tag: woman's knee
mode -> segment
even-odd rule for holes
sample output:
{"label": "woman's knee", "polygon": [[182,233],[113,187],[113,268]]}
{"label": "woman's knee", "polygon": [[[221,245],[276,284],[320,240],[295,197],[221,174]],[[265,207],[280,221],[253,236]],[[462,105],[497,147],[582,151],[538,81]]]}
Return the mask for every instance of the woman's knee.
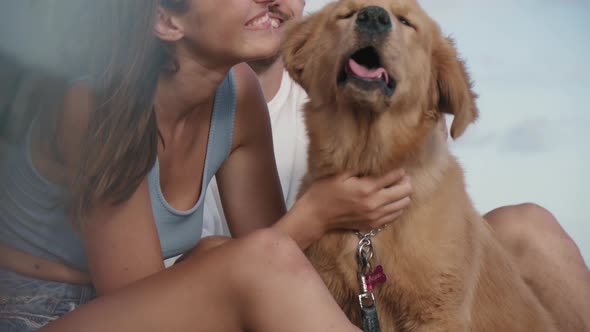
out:
{"label": "woman's knee", "polygon": [[305,256],[294,240],[287,235],[272,229],[262,229],[240,238],[232,239],[225,237],[216,236],[203,238],[195,248],[185,255],[187,259],[198,261],[208,256],[212,256],[219,257],[236,271],[244,270],[241,274],[249,269],[264,270],[298,269],[311,267]]}
{"label": "woman's knee", "polygon": [[204,252],[215,248],[231,240],[231,238],[230,237],[222,236],[209,236],[201,239],[197,245],[193,250],[197,252]]}
{"label": "woman's knee", "polygon": [[294,268],[306,268],[311,266],[302,251],[294,240],[286,234],[269,228],[257,231],[244,238],[242,243],[244,252],[251,258],[258,263],[275,268],[285,268],[289,269]]}
{"label": "woman's knee", "polygon": [[242,292],[244,296],[251,297],[250,290],[258,289],[284,282],[297,283],[296,278],[307,280],[315,280],[314,275],[320,278],[295,241],[285,234],[272,229],[262,229],[243,237],[230,240],[230,241],[218,238],[206,239],[202,246],[207,247],[218,245],[207,251],[189,255],[186,260],[189,265],[200,266],[204,264],[215,270],[215,279],[222,280],[234,292]]}
{"label": "woman's knee", "polygon": [[188,251],[183,254],[175,260],[174,265],[185,261],[189,259],[194,259],[199,258],[213,249],[231,240],[231,238],[222,236],[210,236],[201,239],[195,247]]}
{"label": "woman's knee", "polygon": [[257,287],[267,287],[279,282],[294,283],[294,278],[310,279],[313,274],[316,274],[315,270],[295,241],[288,236],[280,232],[270,229],[264,229],[253,233],[237,241],[236,240],[235,270],[239,271],[236,276],[242,284]]}

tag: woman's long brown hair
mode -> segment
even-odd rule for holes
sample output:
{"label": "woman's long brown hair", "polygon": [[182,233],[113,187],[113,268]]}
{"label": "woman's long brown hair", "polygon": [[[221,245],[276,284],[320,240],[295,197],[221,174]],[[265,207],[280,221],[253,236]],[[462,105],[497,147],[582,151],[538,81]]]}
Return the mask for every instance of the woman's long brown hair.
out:
{"label": "woman's long brown hair", "polygon": [[[56,143],[61,119],[62,100],[67,88],[67,80],[81,78],[90,86],[93,103],[84,137],[80,143],[81,151],[74,179],[70,184],[70,196],[65,198],[75,220],[80,221],[99,205],[122,203],[132,195],[154,164],[157,154],[157,130],[153,101],[160,75],[172,75],[179,69],[174,57],[173,46],[158,39],[153,32],[159,7],[177,14],[187,12],[189,4],[187,0],[45,0],[41,2],[30,0],[18,5],[2,4],[2,9],[28,15],[22,18],[26,32],[15,36],[6,54],[0,52],[0,85],[5,88],[0,95],[0,137],[16,142],[21,141],[33,118],[39,119],[39,134],[57,156],[61,157]],[[11,104],[22,81],[31,76],[28,99],[36,99],[14,109]]]}
{"label": "woman's long brown hair", "polygon": [[92,7],[97,7],[90,13],[91,26],[100,27],[99,31],[91,31],[90,37],[99,39],[90,43],[97,46],[106,45],[107,49],[101,50],[91,46],[91,73],[95,104],[89,120],[78,171],[72,186],[70,202],[72,211],[77,220],[81,220],[100,204],[118,204],[128,199],[134,192],[153,166],[157,155],[158,136],[153,101],[161,71],[172,71],[176,69],[171,45],[167,45],[154,35],[154,25],[159,6],[175,12],[184,12],[188,6],[185,0],[92,0]]}

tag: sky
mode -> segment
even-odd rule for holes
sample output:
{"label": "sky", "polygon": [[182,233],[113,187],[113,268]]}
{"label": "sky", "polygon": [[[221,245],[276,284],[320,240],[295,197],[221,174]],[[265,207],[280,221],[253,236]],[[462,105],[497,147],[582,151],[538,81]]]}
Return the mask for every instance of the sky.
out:
{"label": "sky", "polygon": [[[536,203],[551,211],[578,245],[587,263],[590,263],[590,181],[587,171],[590,166],[590,127],[590,111],[587,99],[590,94],[590,62],[586,59],[590,53],[590,1],[584,0],[492,0],[421,0],[421,5],[441,26],[445,34],[452,36],[456,41],[459,52],[466,61],[478,94],[479,121],[469,128],[466,134],[451,144],[451,150],[457,156],[465,171],[468,191],[476,207],[482,214],[497,207],[526,202]],[[306,12],[312,12],[326,5],[330,0],[307,0]]]}

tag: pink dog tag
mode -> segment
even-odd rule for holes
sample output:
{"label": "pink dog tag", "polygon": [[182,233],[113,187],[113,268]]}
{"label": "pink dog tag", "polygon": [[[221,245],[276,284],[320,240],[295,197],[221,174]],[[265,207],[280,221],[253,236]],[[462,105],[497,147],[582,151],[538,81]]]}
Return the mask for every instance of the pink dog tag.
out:
{"label": "pink dog tag", "polygon": [[368,273],[365,277],[366,282],[368,290],[371,291],[376,284],[384,283],[387,281],[387,277],[385,274],[381,265],[378,265],[373,272]]}

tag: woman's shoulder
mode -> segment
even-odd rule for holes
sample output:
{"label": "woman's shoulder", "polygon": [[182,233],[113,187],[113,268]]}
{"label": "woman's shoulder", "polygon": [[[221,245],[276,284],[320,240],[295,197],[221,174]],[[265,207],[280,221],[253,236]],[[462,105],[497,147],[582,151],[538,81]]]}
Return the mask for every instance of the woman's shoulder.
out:
{"label": "woman's shoulder", "polygon": [[259,82],[255,73],[246,63],[240,63],[232,68],[237,94],[238,99],[242,98],[260,97],[264,98],[262,91],[260,87]]}
{"label": "woman's shoulder", "polygon": [[232,70],[236,79],[245,80],[253,80],[257,81],[257,78],[255,73],[248,64],[244,63],[240,63],[232,67]]}
{"label": "woman's shoulder", "polygon": [[262,112],[267,113],[266,103],[263,92],[256,75],[252,69],[246,63],[242,63],[232,67],[234,78],[236,93],[236,108],[238,114],[246,112],[250,114],[258,112]]}
{"label": "woman's shoulder", "polygon": [[256,75],[252,69],[246,64],[242,63],[237,65],[232,68],[235,83],[236,95],[236,110],[233,146],[241,145],[244,141],[248,141],[253,135],[258,135],[264,129],[269,126],[268,110],[264,95]]}

